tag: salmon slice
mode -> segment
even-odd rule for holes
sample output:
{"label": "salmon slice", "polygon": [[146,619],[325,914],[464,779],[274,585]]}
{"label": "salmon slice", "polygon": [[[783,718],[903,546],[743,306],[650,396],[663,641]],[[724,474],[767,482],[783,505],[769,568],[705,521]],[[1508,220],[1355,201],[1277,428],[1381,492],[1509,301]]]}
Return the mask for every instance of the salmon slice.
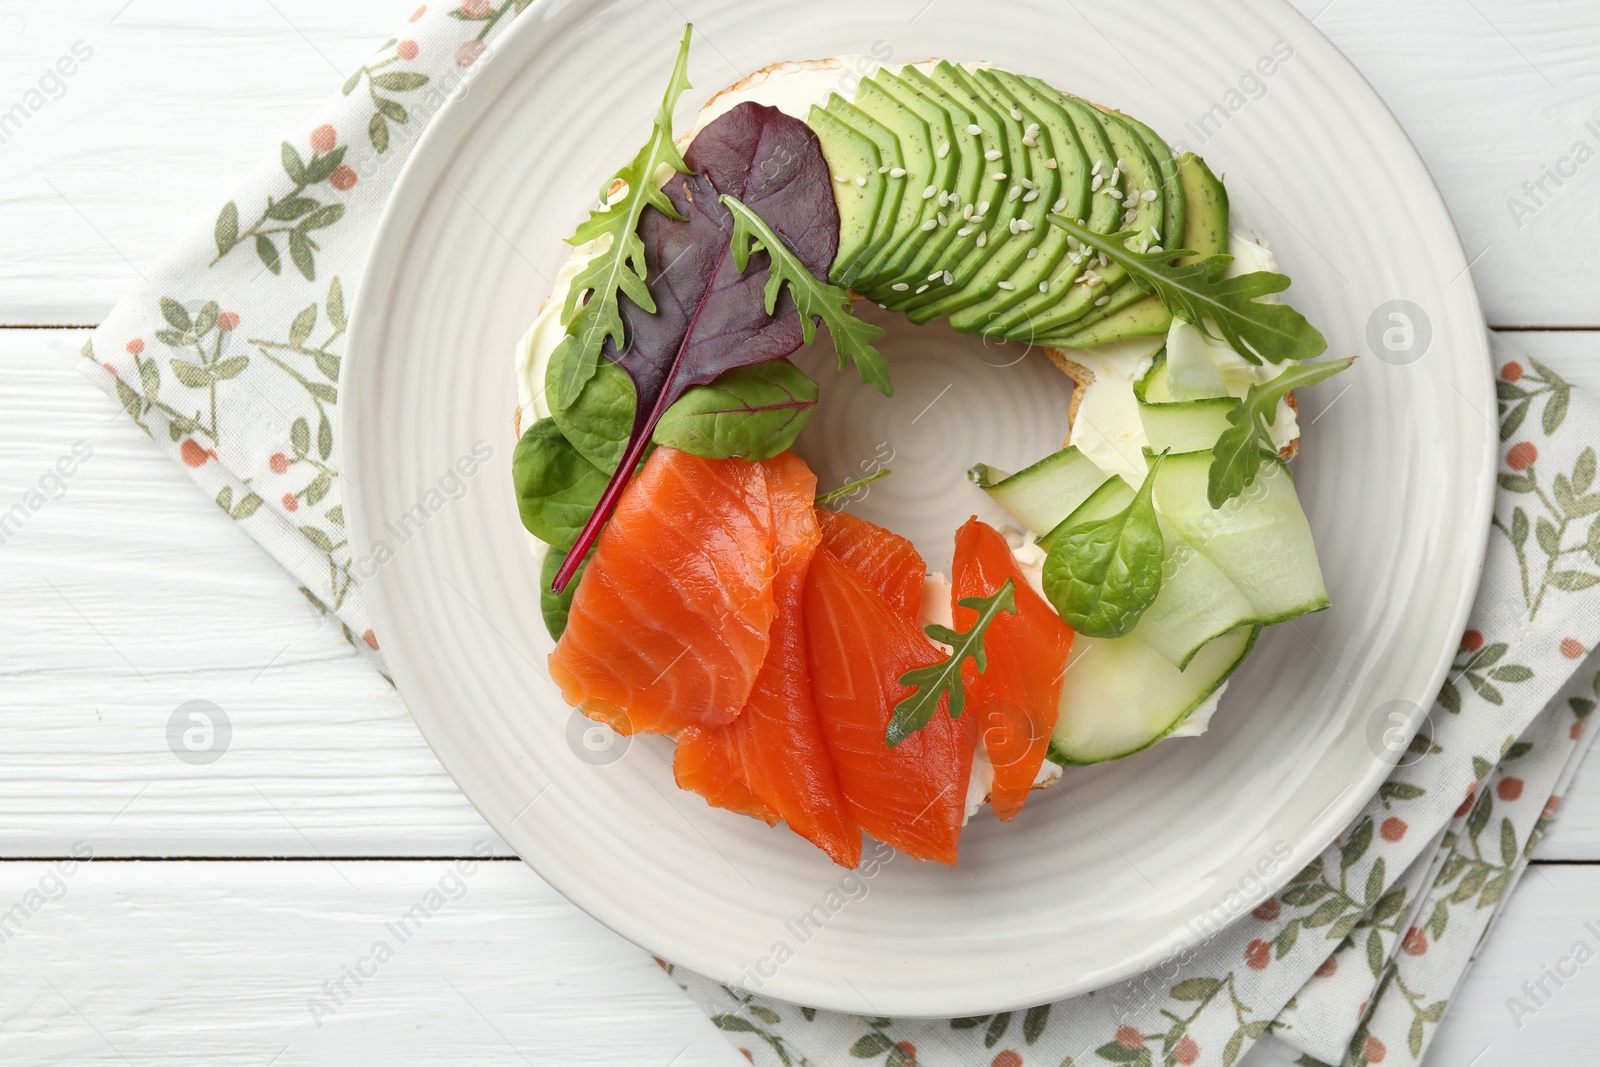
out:
{"label": "salmon slice", "polygon": [[679,734],[673,762],[674,777],[679,788],[697,793],[714,806],[762,820],[771,826],[780,822],[780,816],[758,798],[736,769],[739,761],[736,739],[731,735],[732,724],[726,727],[688,728]]}
{"label": "salmon slice", "polygon": [[574,598],[567,626],[549,661],[550,674],[570,704],[621,733],[678,731],[689,727],[722,725],[733,720],[748,701],[767,652],[776,608],[772,585],[778,568],[766,475],[758,462],[707,459],[659,447],[632,481],[600,537]]}
{"label": "salmon slice", "polygon": [[803,600],[813,698],[845,799],[858,824],[873,837],[912,857],[955,865],[976,736],[975,720],[969,715],[951,721],[942,702],[929,725],[890,750],[884,737],[894,706],[912,691],[897,679],[910,670],[940,661],[944,654],[927,640],[920,628],[824,545],[812,559]]}
{"label": "salmon slice", "polygon": [[964,632],[977,622],[978,611],[958,605],[961,598],[991,596],[1009,579],[1014,582],[1016,613],[998,613],[985,632],[986,671],[978,673],[971,659],[963,663],[963,679],[969,712],[978,726],[995,773],[990,800],[1001,821],[1009,821],[1021,810],[1042,765],[1056,721],[1063,674],[1074,635],[1051,606],[1027,581],[1002,534],[974,516],[957,532],[951,589],[955,630]]}
{"label": "salmon slice", "polygon": [[896,612],[914,623],[920,612],[926,567],[922,558],[909,540],[855,515],[817,508],[817,519],[822,532],[823,544],[844,565],[882,595]]}
{"label": "salmon slice", "polygon": [[[679,736],[674,768],[679,786],[699,793],[713,804],[774,822],[779,818],[843,867],[854,868],[860,861],[861,834],[846,806],[812,700],[801,604],[806,575],[822,536],[813,509],[817,480],[803,461],[789,452],[763,463],[773,515],[778,568],[773,590],[779,608],[772,627],[770,649],[741,715],[726,726],[687,729]],[[752,801],[772,817],[740,807]],[[730,788],[726,778],[736,779],[739,788]]]}

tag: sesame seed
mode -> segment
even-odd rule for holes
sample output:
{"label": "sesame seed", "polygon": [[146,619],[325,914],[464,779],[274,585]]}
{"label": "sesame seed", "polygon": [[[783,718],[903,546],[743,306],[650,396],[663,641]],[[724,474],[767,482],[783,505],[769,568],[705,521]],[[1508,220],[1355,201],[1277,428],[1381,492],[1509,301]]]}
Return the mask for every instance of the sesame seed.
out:
{"label": "sesame seed", "polygon": [[889,169],[888,165],[886,164],[877,169],[879,174],[887,174]]}
{"label": "sesame seed", "polygon": [[1094,303],[1096,307],[1102,307],[1109,303],[1110,299],[1109,295],[1103,296],[1097,299]]}
{"label": "sesame seed", "polygon": [[926,280],[931,281],[940,279],[944,273],[942,270],[937,270],[927,276]]}
{"label": "sesame seed", "polygon": [[1058,162],[1056,157],[1051,157],[1045,161],[1044,165],[1046,169],[1054,170],[1058,168]]}
{"label": "sesame seed", "polygon": [[939,190],[935,184],[929,184],[922,193],[922,199],[927,200],[933,198]]}
{"label": "sesame seed", "polygon": [[1153,253],[1158,253],[1164,251],[1163,245],[1155,244],[1149,247],[1149,251]]}
{"label": "sesame seed", "polygon": [[973,207],[970,203],[963,206],[962,210],[964,219],[970,219],[973,215],[974,211]]}
{"label": "sesame seed", "polygon": [[938,202],[941,207],[948,205],[950,198],[948,191],[941,190],[938,195]]}
{"label": "sesame seed", "polygon": [[1067,199],[1064,197],[1057,200],[1052,206],[1052,212],[1057,213],[1064,211],[1067,205]]}
{"label": "sesame seed", "polygon": [[1130,196],[1123,201],[1123,207],[1131,212],[1140,202],[1136,196]]}
{"label": "sesame seed", "polygon": [[986,215],[991,205],[990,201],[986,200],[979,203],[977,210],[978,215]]}
{"label": "sesame seed", "polygon": [[903,178],[906,176],[907,172],[903,167],[893,167],[888,171],[890,178]]}
{"label": "sesame seed", "polygon": [[997,287],[1003,290],[1011,291],[1015,289],[1015,284],[1009,281],[1003,280],[997,283]]}
{"label": "sesame seed", "polygon": [[1026,129],[1025,133],[1030,136],[1036,135],[1040,132],[1041,128],[1038,123],[1030,123]]}
{"label": "sesame seed", "polygon": [[944,226],[948,224],[946,215],[942,212],[938,212],[936,216],[937,220],[939,226]]}
{"label": "sesame seed", "polygon": [[921,225],[921,229],[923,232],[927,232],[931,231],[937,227],[938,223],[936,219],[929,219]]}
{"label": "sesame seed", "polygon": [[1125,169],[1125,162],[1120,156],[1116,161],[1116,166],[1118,170]]}
{"label": "sesame seed", "polygon": [[1032,223],[1025,219],[1017,219],[1018,230],[1024,232],[1030,231],[1034,228]]}
{"label": "sesame seed", "polygon": [[1153,202],[1157,197],[1157,193],[1153,190],[1146,190],[1141,194],[1141,198],[1146,202]]}
{"label": "sesame seed", "polygon": [[943,272],[942,277],[943,283],[948,286],[953,284],[954,280],[952,272],[948,270]]}
{"label": "sesame seed", "polygon": [[970,220],[973,224],[981,224],[985,220],[986,215],[982,213],[975,213]]}
{"label": "sesame seed", "polygon": [[996,172],[990,176],[994,181],[1005,181],[1008,177],[1005,172]]}
{"label": "sesame seed", "polygon": [[984,158],[989,161],[994,161],[999,159],[1003,156],[1003,152],[998,149],[992,149],[984,152]]}
{"label": "sesame seed", "polygon": [[1081,248],[1081,244],[1077,238],[1069,234],[1067,240],[1069,248],[1073,250],[1077,250]]}
{"label": "sesame seed", "polygon": [[1026,177],[1022,177],[1018,179],[1022,186],[1031,190],[1036,188],[1035,183]]}
{"label": "sesame seed", "polygon": [[1096,174],[1091,184],[1091,192],[1097,192],[1101,189],[1104,182],[1104,176]]}
{"label": "sesame seed", "polygon": [[1024,146],[1030,148],[1037,148],[1037,140],[1031,136],[1024,136],[1021,141]]}
{"label": "sesame seed", "polygon": [[958,237],[967,237],[973,232],[972,227],[966,226],[957,230]]}
{"label": "sesame seed", "polygon": [[1017,200],[1016,199],[1021,195],[1023,191],[1021,186],[1013,186],[1009,191],[1007,197],[1008,202]]}
{"label": "sesame seed", "polygon": [[1025,203],[1035,201],[1039,196],[1039,190],[1031,190],[1025,194],[1022,198]]}
{"label": "sesame seed", "polygon": [[850,180],[848,176],[841,174],[834,174],[834,181],[841,183],[846,183]]}
{"label": "sesame seed", "polygon": [[1048,281],[1041,281],[1038,286],[1039,293],[1048,293]]}
{"label": "sesame seed", "polygon": [[904,291],[908,291],[910,287],[908,283],[900,282],[892,284],[891,288],[895,291],[903,292]]}
{"label": "sesame seed", "polygon": [[1114,183],[1120,181],[1121,171],[1120,160],[1118,167],[1114,168],[1110,176],[1110,181]]}
{"label": "sesame seed", "polygon": [[1011,234],[1015,235],[1019,232],[1018,227],[1018,223],[1020,220],[1014,218],[1008,221],[1008,228]]}
{"label": "sesame seed", "polygon": [[1097,176],[1101,173],[1103,165],[1103,161],[1097,159],[1091,173]]}
{"label": "sesame seed", "polygon": [[867,183],[867,179],[865,175],[858,174],[855,178],[855,184],[861,187],[865,187]]}
{"label": "sesame seed", "polygon": [[887,305],[883,303],[879,303],[878,306],[883,309],[887,310]]}
{"label": "sesame seed", "polygon": [[971,123],[967,128],[967,132],[973,136],[982,136],[983,132],[983,128],[978,123]]}
{"label": "sesame seed", "polygon": [[1030,259],[1035,258],[1038,254],[1038,246],[1029,248],[1026,258]]}
{"label": "sesame seed", "polygon": [[930,286],[925,283],[917,288],[914,295],[919,295],[925,292]]}
{"label": "sesame seed", "polygon": [[1013,119],[1017,121],[1021,121],[1023,117],[1023,114],[1019,108],[1014,106],[1010,108],[1010,114]]}
{"label": "sesame seed", "polygon": [[985,246],[987,242],[987,231],[980,231],[975,242],[976,247],[981,248]]}
{"label": "sesame seed", "polygon": [[950,142],[942,140],[936,150],[936,157],[941,160],[947,157],[950,149]]}

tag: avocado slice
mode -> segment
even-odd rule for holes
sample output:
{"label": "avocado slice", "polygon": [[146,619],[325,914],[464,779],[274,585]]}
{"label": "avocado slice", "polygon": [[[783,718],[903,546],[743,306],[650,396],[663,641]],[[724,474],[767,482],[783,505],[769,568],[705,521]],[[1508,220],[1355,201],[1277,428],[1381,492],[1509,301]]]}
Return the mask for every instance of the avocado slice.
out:
{"label": "avocado slice", "polygon": [[1018,96],[984,69],[974,73],[987,92],[1024,115],[1035,144],[1029,148],[1034,160],[1034,172],[1044,176],[1045,182],[1023,196],[1034,195],[1035,206],[1040,208],[1042,238],[1008,280],[1015,286],[1010,289],[995,288],[991,294],[952,315],[950,322],[957,331],[995,334],[992,325],[1007,310],[1032,297],[1048,293],[1050,281],[1071,251],[1065,231],[1048,224],[1048,214],[1057,210],[1078,212],[1088,206],[1091,169],[1073,126],[1057,109],[1036,108],[1030,100]]}
{"label": "avocado slice", "polygon": [[[966,225],[974,230],[972,254],[952,267],[954,285],[906,308],[908,319],[917,324],[948,317],[1002,290],[1001,284],[1014,285],[1010,278],[1044,237],[1045,216],[1059,186],[1059,180],[1023,141],[1034,120],[1010,103],[995,96],[969,71],[954,63],[940,63],[929,76],[943,91],[958,98],[985,105],[998,119],[1005,139],[987,150],[1001,152],[1000,158],[986,161],[986,177],[973,220]],[[976,232],[985,233],[984,247],[976,247]],[[1040,194],[1031,201],[1023,197],[1034,190]]]}
{"label": "avocado slice", "polygon": [[[977,170],[978,182],[957,207],[945,214],[956,241],[946,250],[942,263],[929,264],[930,270],[940,268],[951,272],[951,284],[924,276],[910,280],[909,291],[877,293],[889,308],[903,312],[931,303],[962,287],[966,278],[961,269],[975,256],[986,259],[999,246],[989,247],[995,229],[1004,230],[1015,213],[995,212],[993,174],[1009,166],[1012,158],[1007,126],[1009,118],[995,109],[987,98],[966,93],[953,64],[941,62],[930,68],[907,65],[901,72],[906,84],[935,106],[961,110],[972,117],[970,124],[956,125],[956,141],[952,151],[959,151]],[[1003,153],[999,160],[988,160],[987,153],[997,150]],[[988,219],[977,209],[987,206]],[[980,133],[972,133],[972,125],[978,125]],[[985,234],[980,246],[978,234]]]}
{"label": "avocado slice", "polygon": [[[874,76],[899,98],[937,117],[938,123],[929,122],[936,139],[934,150],[937,158],[944,144],[951,146],[944,152],[953,163],[951,183],[948,188],[941,187],[934,197],[936,226],[916,235],[915,244],[917,249],[905,276],[895,280],[909,283],[913,292],[928,283],[942,285],[942,279],[930,278],[929,271],[942,272],[946,263],[956,255],[951,250],[958,242],[961,206],[979,194],[984,176],[985,162],[974,137],[967,131],[978,117],[958,101],[929,97],[917,82],[920,75],[912,66],[896,72],[881,68]],[[906,291],[896,291],[880,285],[873,287],[886,297],[898,297],[903,303]]]}
{"label": "avocado slice", "polygon": [[[1086,156],[1083,195],[1087,202],[1075,217],[1096,232],[1113,232],[1122,212],[1121,199],[1095,193],[1093,186],[1097,177],[1103,189],[1116,167],[1116,157],[1102,125],[1095,117],[1095,109],[1079,99],[1061,94],[1043,83],[1000,70],[986,72],[1018,98],[1029,101],[1036,111],[1054,111],[1059,121],[1071,126]],[[1030,342],[1037,340],[1036,320],[1058,308],[1074,283],[1089,268],[1092,256],[1083,250],[1073,249],[1068,241],[1069,253],[1046,280],[1046,292],[1033,292],[983,329],[985,333]]]}
{"label": "avocado slice", "polygon": [[[1158,240],[1148,240],[1153,231],[1137,230],[1147,236],[1148,244],[1176,248],[1182,245],[1186,197],[1178,173],[1177,162],[1167,144],[1146,125],[1120,112],[1112,114],[1137,134],[1156,162],[1160,175],[1159,195],[1164,207],[1163,218]],[[1123,310],[1150,298],[1143,289],[1130,279],[1126,278],[1100,295],[1110,297],[1103,305],[1097,299],[1095,308],[1071,325],[1070,330],[1083,329],[1119,314]],[[1159,314],[1149,312],[1134,316],[1141,333],[1128,336],[1144,336],[1150,331],[1158,332]],[[1136,224],[1133,212],[1124,210],[1123,228],[1130,229]],[[1046,339],[1042,343],[1055,343]]]}
{"label": "avocado slice", "polygon": [[[1178,262],[1186,264],[1208,255],[1226,252],[1229,238],[1229,206],[1226,188],[1198,155],[1186,153],[1176,161],[1176,170],[1183,190],[1186,208],[1182,247],[1195,250],[1198,257],[1188,257]],[[1044,339],[1040,342],[1058,347],[1079,348],[1129,337],[1155,336],[1167,333],[1172,317],[1158,298],[1146,295],[1111,315],[1094,322],[1083,322],[1076,329],[1056,337]]]}
{"label": "avocado slice", "polygon": [[946,140],[949,116],[913,93],[903,100],[880,73],[861,81],[855,99],[856,107],[898,134],[906,159],[906,183],[893,244],[873,271],[856,278],[856,287],[870,289],[882,283],[905,279],[930,230],[937,228],[938,191],[949,192],[955,171],[953,151],[938,156],[935,146]]}
{"label": "avocado slice", "polygon": [[852,263],[842,269],[831,280],[849,288],[862,273],[874,268],[884,257],[895,241],[902,211],[905,207],[905,156],[897,135],[835,93],[830,96],[826,110],[838,123],[865,136],[877,146],[881,161],[880,166],[889,166],[884,198],[875,218],[871,242]]}
{"label": "avocado slice", "polygon": [[[1119,185],[1107,181],[1096,195],[1115,201],[1118,209],[1114,232],[1128,230],[1148,236],[1162,234],[1161,225],[1165,210],[1161,195],[1160,171],[1138,133],[1112,113],[1093,107],[1093,114],[1105,130],[1118,164],[1111,174],[1121,177]],[[1032,319],[1031,328],[1035,339],[1049,335],[1065,324],[1078,321],[1109,303],[1127,278],[1126,272],[1113,261],[1084,276],[1092,285],[1080,284],[1072,287],[1053,309]],[[1143,197],[1146,191],[1154,194],[1150,200]]]}
{"label": "avocado slice", "polygon": [[812,106],[808,123],[817,136],[833,182],[833,189],[839,215],[839,241],[835,259],[829,272],[829,277],[839,277],[872,246],[875,223],[883,202],[888,181],[879,150],[870,138],[836,119],[821,107]]}

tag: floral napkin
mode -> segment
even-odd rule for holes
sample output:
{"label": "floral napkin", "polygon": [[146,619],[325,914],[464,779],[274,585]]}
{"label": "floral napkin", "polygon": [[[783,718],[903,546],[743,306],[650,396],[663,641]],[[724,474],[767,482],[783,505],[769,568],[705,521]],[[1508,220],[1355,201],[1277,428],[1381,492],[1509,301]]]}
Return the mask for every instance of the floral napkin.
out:
{"label": "floral napkin", "polygon": [[[1424,727],[1381,790],[1335,845],[1247,915],[1161,967],[1095,994],[1019,1012],[937,1021],[845,1016],[750,996],[665,965],[741,1051],[758,1064],[978,1065],[1229,1064],[1267,1034],[1317,1061],[1358,1065],[1420,1061],[1459,983],[1552,815],[1585,747],[1583,723],[1596,704],[1600,614],[1600,486],[1596,485],[1600,408],[1535,361],[1502,350],[1498,362],[1503,470],[1482,590],[1455,664]],[[532,0],[465,0],[455,7],[425,4],[339,87],[339,92],[150,273],[150,280],[118,305],[83,350],[85,371],[238,522],[293,574],[308,599],[340,622],[349,640],[378,648],[355,584],[342,510],[335,414],[346,307],[388,191],[423,125],[491,57],[494,37]]]}

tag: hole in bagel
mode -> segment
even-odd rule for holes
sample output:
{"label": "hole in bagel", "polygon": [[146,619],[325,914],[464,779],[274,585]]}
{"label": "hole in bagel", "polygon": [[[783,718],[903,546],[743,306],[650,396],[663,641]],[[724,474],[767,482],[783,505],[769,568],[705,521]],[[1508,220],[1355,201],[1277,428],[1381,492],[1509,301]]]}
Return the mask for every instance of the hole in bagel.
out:
{"label": "hole in bagel", "polygon": [[911,539],[931,570],[949,574],[955,530],[972,514],[998,526],[1014,523],[966,476],[969,468],[980,461],[1013,472],[1061,448],[1068,429],[1073,382],[1055,366],[1041,348],[956,332],[942,320],[919,327],[898,314],[858,301],[856,315],[888,331],[877,344],[890,364],[895,394],[889,399],[860,381],[853,367],[839,372],[836,354],[822,329],[813,344],[790,358],[822,386],[816,413],[797,439],[794,450],[812,466],[823,492],[887,467],[894,473],[835,505]]}

